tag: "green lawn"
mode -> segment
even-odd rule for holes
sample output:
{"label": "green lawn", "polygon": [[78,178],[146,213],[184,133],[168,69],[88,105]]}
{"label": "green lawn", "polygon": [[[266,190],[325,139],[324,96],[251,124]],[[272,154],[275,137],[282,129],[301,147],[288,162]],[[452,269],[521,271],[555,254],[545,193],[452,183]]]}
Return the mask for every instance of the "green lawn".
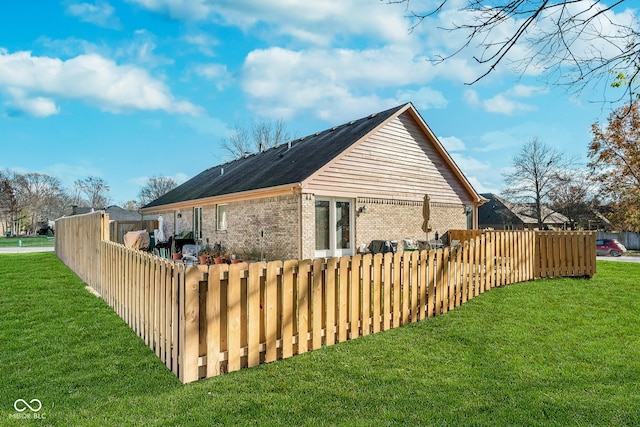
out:
{"label": "green lawn", "polygon": [[55,245],[55,240],[52,236],[51,238],[45,236],[31,237],[13,237],[9,238],[2,236],[0,239],[0,247],[16,247],[20,246],[27,247],[51,247]]}
{"label": "green lawn", "polygon": [[[640,265],[598,261],[598,273],[593,280],[577,279],[540,280],[493,290],[446,314],[432,319],[277,362],[182,386],[108,306],[85,290],[83,284],[50,253],[0,255],[0,425],[110,426],[114,425],[201,426],[222,425],[310,425],[567,426],[640,426]],[[37,414],[45,419],[27,420],[19,418],[13,403],[18,399],[39,399],[43,406]],[[22,416],[34,417],[28,409]]]}

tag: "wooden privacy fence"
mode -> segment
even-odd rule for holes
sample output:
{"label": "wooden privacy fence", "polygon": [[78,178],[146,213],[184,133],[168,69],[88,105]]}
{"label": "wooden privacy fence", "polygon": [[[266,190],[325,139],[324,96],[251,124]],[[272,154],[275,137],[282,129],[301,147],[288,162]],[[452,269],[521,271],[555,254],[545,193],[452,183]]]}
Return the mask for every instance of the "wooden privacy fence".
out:
{"label": "wooden privacy fence", "polygon": [[56,219],[56,229],[55,249],[57,257],[72,270],[86,283],[97,291],[101,293],[101,273],[102,269],[101,246],[101,241],[109,239],[109,215],[103,211],[89,213]]}
{"label": "wooden privacy fence", "polygon": [[[592,276],[596,270],[596,236],[595,232],[559,231],[505,231],[483,230],[449,230],[449,240],[469,241],[476,238],[486,236],[495,242],[501,253],[516,257],[531,257],[533,278]],[[527,245],[533,244],[533,250]]]}
{"label": "wooden privacy fence", "polygon": [[564,276],[592,276],[595,272],[595,233],[544,233],[528,232],[487,232],[460,243],[457,247],[435,250],[296,261],[298,260],[187,267],[104,240],[99,246],[101,273],[99,279],[102,297],[184,383],[288,357],[442,314],[492,288],[541,277]]}

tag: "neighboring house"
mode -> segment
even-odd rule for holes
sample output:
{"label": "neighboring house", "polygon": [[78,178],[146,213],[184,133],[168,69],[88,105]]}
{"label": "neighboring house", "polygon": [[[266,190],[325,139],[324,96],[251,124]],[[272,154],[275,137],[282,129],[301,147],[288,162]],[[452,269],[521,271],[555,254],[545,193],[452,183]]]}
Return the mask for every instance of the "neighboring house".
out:
{"label": "neighboring house", "polygon": [[[510,202],[492,193],[485,193],[480,195],[489,201],[483,205],[479,207],[479,229],[511,230],[535,230],[539,229],[534,206],[530,204],[519,204]],[[564,229],[570,221],[567,217],[546,207],[542,207],[543,224],[545,229]]]}
{"label": "neighboring house", "polygon": [[[111,240],[121,243],[125,243],[123,237],[127,232],[135,230],[148,230],[151,234],[158,226],[158,215],[144,215],[136,211],[127,210],[115,205],[111,205],[103,209],[109,215]],[[97,209],[86,207],[80,207],[73,205],[71,215],[78,215],[92,212]]]}
{"label": "neighboring house", "polygon": [[[111,205],[103,209],[109,216],[110,221],[126,221],[124,222],[142,221],[143,217],[141,213],[134,211],[127,210],[115,205]],[[73,204],[72,209],[71,216],[76,215],[89,213],[101,209],[96,209],[89,207],[79,207]],[[146,217],[143,219],[151,219]]]}
{"label": "neighboring house", "polygon": [[449,229],[464,229],[477,227],[477,207],[484,202],[431,131],[412,104],[409,103],[320,132],[208,169],[142,208],[142,214],[158,214],[163,216],[168,236],[190,230],[203,244],[221,242],[228,250],[244,258],[293,259],[351,255],[374,240],[424,240],[428,237],[422,230],[424,197],[430,195],[430,239],[438,232],[442,235]]}

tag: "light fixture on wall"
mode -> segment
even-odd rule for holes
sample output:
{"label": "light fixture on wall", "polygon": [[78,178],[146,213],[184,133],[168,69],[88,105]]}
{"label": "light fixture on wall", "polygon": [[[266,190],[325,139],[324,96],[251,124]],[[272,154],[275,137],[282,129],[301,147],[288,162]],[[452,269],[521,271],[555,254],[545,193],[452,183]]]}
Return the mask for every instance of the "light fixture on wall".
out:
{"label": "light fixture on wall", "polygon": [[181,218],[182,216],[182,214],[181,213],[177,213],[177,218]]}
{"label": "light fixture on wall", "polygon": [[367,206],[365,205],[366,206],[362,206],[358,209],[358,213],[366,213],[367,211]]}

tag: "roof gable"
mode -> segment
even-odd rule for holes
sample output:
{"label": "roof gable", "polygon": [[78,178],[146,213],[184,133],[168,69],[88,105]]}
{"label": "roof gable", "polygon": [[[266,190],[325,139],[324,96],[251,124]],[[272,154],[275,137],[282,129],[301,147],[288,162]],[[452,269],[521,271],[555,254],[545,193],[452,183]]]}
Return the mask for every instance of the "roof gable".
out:
{"label": "roof gable", "polygon": [[477,193],[438,140],[410,103],[406,106],[313,174],[303,184],[303,188],[307,188],[316,194],[340,196],[381,197],[396,199],[421,201],[426,193],[431,195],[434,202],[461,204],[478,204],[484,201]]}

